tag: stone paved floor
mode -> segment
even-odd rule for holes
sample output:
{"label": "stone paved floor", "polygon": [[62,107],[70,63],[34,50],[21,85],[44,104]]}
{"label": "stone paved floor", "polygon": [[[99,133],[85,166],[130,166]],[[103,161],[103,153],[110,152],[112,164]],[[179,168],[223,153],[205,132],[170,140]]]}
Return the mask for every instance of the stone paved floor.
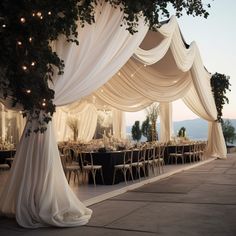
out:
{"label": "stone paved floor", "polygon": [[4,218],[0,218],[0,235],[53,235],[58,236],[65,235],[70,236],[77,235],[88,236],[96,235],[142,236],[150,235],[179,236],[232,236],[236,236],[236,153],[228,154],[228,160],[216,160],[195,168],[178,173],[167,178],[153,183],[147,184],[141,187],[91,206],[90,207],[94,212],[91,220],[88,225],[76,228],[48,228],[32,230],[24,229],[18,226],[15,221]]}

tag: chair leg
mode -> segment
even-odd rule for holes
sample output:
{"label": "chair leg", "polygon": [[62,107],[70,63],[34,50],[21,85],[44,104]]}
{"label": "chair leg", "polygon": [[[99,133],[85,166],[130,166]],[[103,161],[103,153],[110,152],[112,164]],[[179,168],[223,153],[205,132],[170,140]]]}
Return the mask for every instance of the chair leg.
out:
{"label": "chair leg", "polygon": [[100,169],[100,172],[102,180],[103,186],[105,183],[104,182],[103,173],[102,169]]}
{"label": "chair leg", "polygon": [[71,173],[71,171],[69,171],[68,182],[69,183],[70,183]]}
{"label": "chair leg", "polygon": [[133,173],[132,168],[133,167],[129,168],[129,171],[131,175],[132,182],[134,182]]}
{"label": "chair leg", "polygon": [[112,182],[113,186],[115,182],[115,178],[117,169],[115,167],[113,175],[113,184]]}
{"label": "chair leg", "polygon": [[94,184],[95,187],[96,185],[96,170],[91,170],[92,175]]}

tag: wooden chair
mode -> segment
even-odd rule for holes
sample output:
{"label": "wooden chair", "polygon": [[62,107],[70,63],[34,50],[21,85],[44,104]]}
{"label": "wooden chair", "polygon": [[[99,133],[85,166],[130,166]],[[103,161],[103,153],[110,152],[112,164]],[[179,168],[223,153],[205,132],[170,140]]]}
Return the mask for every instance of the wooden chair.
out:
{"label": "wooden chair", "polygon": [[160,143],[156,145],[154,155],[155,156],[154,161],[155,166],[158,170],[158,173],[161,174],[161,172],[164,173],[165,160],[164,159],[166,144],[162,143]]}
{"label": "wooden chair", "polygon": [[77,177],[79,183],[79,174],[81,173],[81,169],[78,162],[73,161],[73,157],[72,157],[70,152],[69,151],[65,151],[64,154],[62,154],[60,155],[63,168],[65,175],[68,181],[69,184],[70,182],[70,180],[73,172],[74,178],[74,183]]}
{"label": "wooden chair", "polygon": [[[178,159],[181,159],[183,165],[184,163],[184,153],[183,155],[184,150],[184,146],[182,145],[176,145],[175,147],[175,151],[171,153],[169,153],[169,157],[167,157],[171,160],[171,164],[174,158],[175,162],[176,165],[178,163]],[[169,164],[169,161],[168,162]]]}
{"label": "wooden chair", "polygon": [[123,162],[124,163],[120,164],[114,166],[113,181],[113,185],[115,182],[115,180],[117,171],[121,171],[123,174],[124,179],[126,184],[127,184],[127,172],[129,171],[132,181],[133,181],[132,164],[133,154],[133,150],[125,150],[123,156]]}
{"label": "wooden chair", "polygon": [[138,161],[132,162],[132,166],[136,171],[136,175],[137,173],[140,181],[141,179],[141,169],[143,172],[145,178],[146,176],[145,164],[146,156],[146,145],[143,145],[139,150],[137,160]]}
{"label": "wooden chair", "polygon": [[85,177],[91,173],[93,180],[94,186],[96,186],[96,173],[99,172],[100,172],[101,177],[103,185],[104,184],[104,180],[103,175],[102,165],[94,165],[93,162],[93,152],[90,152],[88,156],[86,158],[87,153],[81,152],[80,155],[80,161],[82,169],[83,182],[85,182]]}

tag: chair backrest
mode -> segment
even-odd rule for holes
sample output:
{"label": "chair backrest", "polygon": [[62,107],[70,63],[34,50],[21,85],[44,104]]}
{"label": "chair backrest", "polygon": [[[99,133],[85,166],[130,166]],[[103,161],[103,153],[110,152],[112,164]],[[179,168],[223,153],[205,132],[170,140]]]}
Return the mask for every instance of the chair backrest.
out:
{"label": "chair backrest", "polygon": [[165,143],[161,143],[157,146],[159,146],[159,158],[164,158],[165,154],[165,150],[167,145]]}
{"label": "chair backrest", "polygon": [[91,157],[91,153],[87,152],[80,151],[78,154],[79,156],[79,164],[82,169],[85,167],[83,166],[90,165],[91,165],[90,161]]}
{"label": "chair backrest", "polygon": [[140,147],[138,155],[138,160],[136,161],[141,162],[146,160],[147,150],[148,152],[147,147],[148,146],[144,145]]}
{"label": "chair backrest", "polygon": [[156,146],[154,145],[152,146],[148,148],[147,147],[146,154],[146,160],[151,160],[155,159],[155,152]]}
{"label": "chair backrest", "polygon": [[177,144],[175,147],[175,153],[182,154],[183,154],[184,150],[184,145],[180,144]]}
{"label": "chair backrest", "polygon": [[66,163],[66,156],[64,154],[60,154],[61,161],[63,169],[65,170],[67,164]]}
{"label": "chair backrest", "polygon": [[131,150],[124,150],[123,157],[123,164],[125,165],[126,164],[130,164],[131,165],[133,161],[133,149],[129,149]]}
{"label": "chair backrest", "polygon": [[78,161],[78,152],[74,149],[70,147],[65,147],[63,150],[63,154],[64,154],[66,158],[66,162],[71,163],[74,161]]}

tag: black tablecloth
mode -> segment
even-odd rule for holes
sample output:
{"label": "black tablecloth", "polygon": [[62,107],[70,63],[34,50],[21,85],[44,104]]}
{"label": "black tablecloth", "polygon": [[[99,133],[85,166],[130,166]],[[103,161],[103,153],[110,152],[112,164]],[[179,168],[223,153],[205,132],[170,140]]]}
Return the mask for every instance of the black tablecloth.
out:
{"label": "black tablecloth", "polygon": [[7,163],[6,160],[6,158],[14,157],[16,150],[0,150],[0,164],[4,164],[5,163],[10,164],[12,163]]}
{"label": "black tablecloth", "polygon": [[[119,164],[123,164],[123,159],[124,151],[116,151],[112,152],[97,152],[92,154],[93,156],[93,164],[96,165],[102,165],[103,174],[104,180],[104,184],[109,185],[111,185],[113,181],[114,166]],[[115,184],[119,183],[124,181],[124,177],[122,173],[119,171],[117,171],[115,180]],[[99,172],[97,172],[96,175],[96,184],[103,184],[102,181],[101,176]],[[133,154],[133,161],[137,161],[138,151],[134,151]],[[89,182],[89,183],[93,184],[93,181],[90,175]],[[90,153],[87,153],[87,158],[89,158]]]}

